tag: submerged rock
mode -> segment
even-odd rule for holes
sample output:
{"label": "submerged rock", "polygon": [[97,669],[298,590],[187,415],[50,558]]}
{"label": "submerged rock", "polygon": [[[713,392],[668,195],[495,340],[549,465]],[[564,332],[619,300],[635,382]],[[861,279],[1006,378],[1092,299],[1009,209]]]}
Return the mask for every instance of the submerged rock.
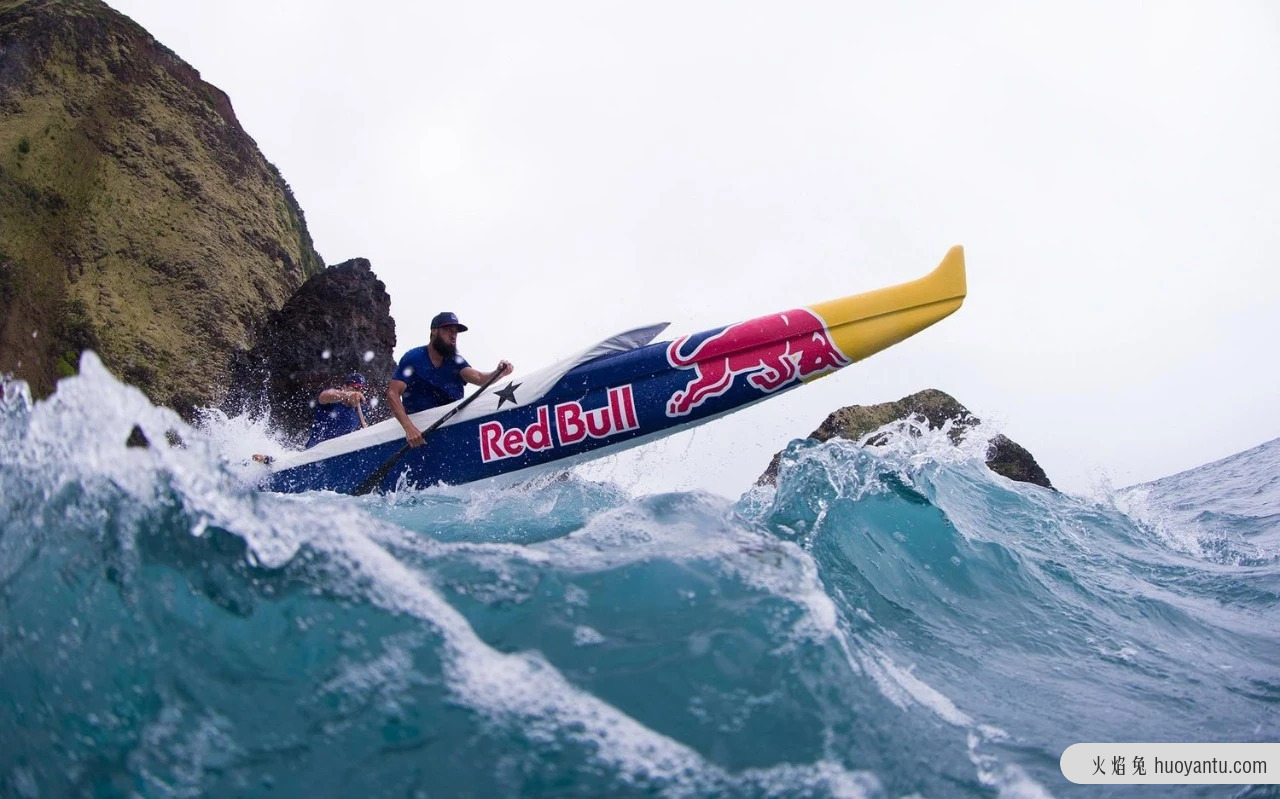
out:
{"label": "submerged rock", "polygon": [[[981,421],[950,395],[935,389],[926,389],[893,402],[867,406],[846,406],[835,411],[808,437],[818,441],[840,438],[856,442],[887,424],[915,417],[923,417],[930,428],[941,429],[948,420],[954,421],[949,436],[958,444],[968,432]],[[986,462],[993,471],[1012,480],[1030,483],[1047,488],[1053,488],[1045,472],[1025,448],[1001,434],[990,442]],[[764,473],[757,479],[757,484],[775,484],[781,453],[776,453]],[[873,437],[866,445],[873,446],[884,442]]]}

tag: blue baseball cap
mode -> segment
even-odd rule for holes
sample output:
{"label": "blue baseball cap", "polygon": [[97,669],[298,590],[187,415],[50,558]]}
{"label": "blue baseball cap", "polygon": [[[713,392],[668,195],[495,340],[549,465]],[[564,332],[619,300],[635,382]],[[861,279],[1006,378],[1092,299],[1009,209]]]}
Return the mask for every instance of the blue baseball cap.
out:
{"label": "blue baseball cap", "polygon": [[433,329],[447,325],[452,325],[457,327],[459,332],[464,332],[468,330],[468,327],[460,323],[456,314],[452,312],[440,312],[432,319],[430,327]]}
{"label": "blue baseball cap", "polygon": [[363,387],[366,385],[366,381],[363,375],[357,372],[353,372],[348,374],[345,379],[345,384],[350,385],[359,385]]}

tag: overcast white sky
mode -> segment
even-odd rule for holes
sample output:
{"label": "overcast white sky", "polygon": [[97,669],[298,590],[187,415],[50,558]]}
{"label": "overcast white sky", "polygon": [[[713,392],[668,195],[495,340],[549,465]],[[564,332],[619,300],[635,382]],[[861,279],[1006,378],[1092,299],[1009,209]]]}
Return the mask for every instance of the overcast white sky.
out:
{"label": "overcast white sky", "polygon": [[1085,492],[1104,476],[1117,486],[1154,479],[1280,436],[1280,372],[1274,352],[1280,334],[1280,5],[1266,2],[538,2],[428,2],[283,0],[110,0],[229,95],[243,126],[290,183],[326,263],[367,256],[392,297],[400,353],[425,341],[434,312],[454,309],[471,328],[460,348],[481,369],[504,357],[531,371],[628,326],[670,320],[676,335],[913,279],[932,269],[952,244],[966,245],[970,295],[958,314],[859,365],[668,442],[615,469],[648,471],[641,489],[701,487],[736,497],[788,440],[808,434],[837,406],[891,401],[928,386],[945,390],[1031,450],[1059,488]]}

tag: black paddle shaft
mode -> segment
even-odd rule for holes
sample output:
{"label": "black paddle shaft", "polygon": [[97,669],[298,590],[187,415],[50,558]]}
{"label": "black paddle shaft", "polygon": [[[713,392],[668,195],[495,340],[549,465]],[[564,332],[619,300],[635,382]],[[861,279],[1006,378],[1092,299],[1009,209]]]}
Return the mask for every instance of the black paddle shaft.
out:
{"label": "black paddle shaft", "polygon": [[[366,495],[379,485],[403,455],[411,449],[410,445],[406,443],[390,458],[361,483],[354,491],[354,495]],[[496,370],[494,374],[471,395],[461,402],[422,432],[424,438],[429,434],[466,407],[489,388],[506,373],[501,370]]]}

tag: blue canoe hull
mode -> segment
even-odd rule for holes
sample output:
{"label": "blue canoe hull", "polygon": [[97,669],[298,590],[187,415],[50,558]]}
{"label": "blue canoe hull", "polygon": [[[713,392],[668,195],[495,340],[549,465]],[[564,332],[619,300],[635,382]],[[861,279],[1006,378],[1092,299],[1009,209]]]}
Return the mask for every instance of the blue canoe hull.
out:
{"label": "blue canoe hull", "polygon": [[[262,487],[276,492],[329,491],[353,493],[392,458],[395,463],[373,490],[390,491],[402,486],[454,485],[574,463],[613,452],[708,421],[824,376],[905,339],[958,309],[966,294],[963,252],[956,246],[930,275],[909,283],[769,315],[665,342],[648,343],[664,326],[640,328],[602,342],[559,370],[552,369],[530,375],[523,384],[516,375],[505,385],[480,397],[428,435],[420,448],[406,449],[402,431],[394,419],[322,444],[313,451],[282,460],[263,481]],[[414,418],[421,430],[449,409],[439,409]]]}
{"label": "blue canoe hull", "polygon": [[[606,358],[574,369],[552,390],[535,403],[442,427],[427,436],[422,447],[409,450],[375,490],[391,491],[404,479],[406,485],[463,484],[589,455],[605,449],[620,450],[642,437],[690,426],[762,398],[745,383],[705,402],[688,415],[672,417],[665,412],[670,396],[687,384],[686,376],[666,363],[667,342]],[[278,492],[321,490],[350,493],[404,446],[403,438],[274,473],[265,487]],[[493,393],[476,399],[477,404],[497,405]]]}

